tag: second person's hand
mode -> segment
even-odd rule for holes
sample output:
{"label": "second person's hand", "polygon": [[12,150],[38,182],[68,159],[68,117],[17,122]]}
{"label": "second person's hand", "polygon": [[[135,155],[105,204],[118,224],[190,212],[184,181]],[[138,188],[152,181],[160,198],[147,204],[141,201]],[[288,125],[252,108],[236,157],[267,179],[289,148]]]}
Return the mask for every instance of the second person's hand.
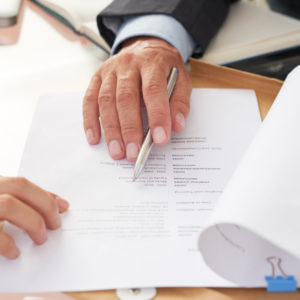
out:
{"label": "second person's hand", "polygon": [[[184,130],[185,120],[189,112],[191,85],[190,79],[184,63],[179,52],[173,46],[161,39],[149,37],[138,37],[126,41],[119,53],[108,59],[100,68],[93,77],[86,92],[83,105],[84,128],[88,142],[92,145],[99,143],[101,136],[99,117],[100,116],[106,140],[110,154],[114,159],[120,159],[126,156],[129,161],[135,161],[139,152],[143,137],[143,132],[140,103],[141,97],[143,97],[147,111],[149,127],[155,144],[162,145],[168,142],[172,129],[177,132]],[[178,68],[178,78],[170,102],[167,93],[167,78],[172,67]]]}
{"label": "second person's hand", "polygon": [[[4,177],[0,176],[0,221],[7,221],[24,230],[25,230],[34,242],[39,245],[43,244],[47,239],[47,228],[53,230],[59,228],[61,225],[61,219],[59,214],[67,210],[69,205],[69,203],[60,197],[39,187],[26,179],[21,177]],[[15,259],[20,255],[20,251],[17,246],[12,236],[0,230],[0,254],[10,259]]]}

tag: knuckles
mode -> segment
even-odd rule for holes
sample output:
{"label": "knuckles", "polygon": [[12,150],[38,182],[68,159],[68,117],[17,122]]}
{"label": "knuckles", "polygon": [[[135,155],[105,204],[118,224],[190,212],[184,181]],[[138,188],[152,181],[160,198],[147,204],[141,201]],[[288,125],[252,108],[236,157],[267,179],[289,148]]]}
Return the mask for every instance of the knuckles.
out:
{"label": "knuckles", "polygon": [[122,51],[116,55],[115,58],[117,62],[118,66],[120,64],[125,65],[132,64],[133,60],[134,62],[136,58],[134,54],[135,53],[133,53],[129,51]]}
{"label": "knuckles", "polygon": [[10,212],[13,212],[16,204],[16,199],[12,196],[8,194],[4,194],[0,195],[0,212],[1,218],[5,218],[5,215]]}
{"label": "knuckles", "polygon": [[155,95],[161,92],[161,87],[159,83],[154,81],[150,82],[143,88],[143,90],[145,95]]}
{"label": "knuckles", "polygon": [[97,71],[92,77],[90,83],[90,85],[92,88],[100,82],[101,82],[101,77],[99,73]]}
{"label": "knuckles", "polygon": [[169,118],[170,120],[170,114],[169,110],[167,111],[162,110],[157,108],[152,108],[150,112],[150,113],[152,117],[149,121],[151,124],[159,124],[163,122],[164,124]]}
{"label": "knuckles", "polygon": [[117,98],[117,102],[122,105],[123,103],[126,107],[128,103],[132,102],[135,97],[133,92],[130,89],[126,88],[122,88],[118,90]]}
{"label": "knuckles", "polygon": [[122,134],[125,139],[127,138],[128,139],[129,137],[133,137],[139,135],[139,130],[136,124],[132,124],[128,123],[130,124],[123,124],[122,129],[121,127]]}
{"label": "knuckles", "polygon": [[6,185],[10,185],[13,189],[22,190],[26,189],[30,184],[29,180],[23,177],[9,177],[4,180],[4,184]]}
{"label": "knuckles", "polygon": [[84,103],[89,104],[87,105],[92,104],[93,104],[95,100],[94,95],[93,95],[91,90],[87,90],[87,91],[84,98]]}
{"label": "knuckles", "polygon": [[114,99],[112,95],[113,94],[107,93],[100,93],[98,97],[98,101],[99,105],[112,105],[110,104],[114,103]]}

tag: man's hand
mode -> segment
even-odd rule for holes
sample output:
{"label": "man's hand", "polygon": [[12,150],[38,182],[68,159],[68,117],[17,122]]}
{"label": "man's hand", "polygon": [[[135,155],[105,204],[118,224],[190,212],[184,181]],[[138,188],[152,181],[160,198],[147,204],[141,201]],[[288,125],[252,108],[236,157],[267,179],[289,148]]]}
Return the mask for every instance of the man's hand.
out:
{"label": "man's hand", "polygon": [[[67,201],[52,193],[45,191],[24,178],[16,178],[0,177],[0,221],[7,221],[26,231],[34,242],[37,244],[43,244],[47,239],[47,233],[46,228],[53,229],[58,229],[61,225],[61,220],[59,214],[67,209],[69,205]],[[15,259],[20,255],[20,251],[17,247],[12,237],[4,232],[0,231],[0,254],[10,259]]]}
{"label": "man's hand", "polygon": [[[178,51],[172,46],[163,40],[149,37],[139,37],[126,41],[119,53],[108,59],[94,75],[86,92],[83,105],[84,128],[88,142],[92,145],[100,142],[101,134],[99,120],[100,115],[110,154],[114,159],[120,159],[126,156],[129,161],[135,161],[137,157],[143,138],[143,132],[140,105],[140,100],[143,96],[147,111],[149,127],[155,144],[162,145],[168,142],[171,132],[171,128],[177,132],[182,131],[189,111],[191,88],[189,76],[184,63]],[[173,66],[178,69],[178,78],[170,102],[167,93],[167,78]]]}

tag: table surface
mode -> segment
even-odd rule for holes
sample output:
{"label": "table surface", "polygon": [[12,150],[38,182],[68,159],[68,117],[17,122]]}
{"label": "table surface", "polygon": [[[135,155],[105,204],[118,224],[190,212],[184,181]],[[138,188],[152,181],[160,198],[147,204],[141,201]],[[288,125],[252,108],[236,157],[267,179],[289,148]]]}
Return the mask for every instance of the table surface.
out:
{"label": "table surface", "polygon": [[[41,94],[58,92],[77,91],[84,91],[91,77],[108,56],[101,50],[83,38],[76,35],[69,29],[28,1],[25,0],[18,25],[7,29],[0,29],[0,140],[2,141],[0,149],[0,174],[4,176],[16,176],[27,136],[38,98]],[[254,299],[258,300],[265,299],[278,299],[283,300],[300,299],[300,293],[274,294],[266,293],[265,289],[232,289],[184,288],[159,288],[155,299],[159,300],[168,299],[198,299],[207,300]],[[101,291],[66,293],[76,299],[88,300],[103,299],[118,299],[115,291]]]}

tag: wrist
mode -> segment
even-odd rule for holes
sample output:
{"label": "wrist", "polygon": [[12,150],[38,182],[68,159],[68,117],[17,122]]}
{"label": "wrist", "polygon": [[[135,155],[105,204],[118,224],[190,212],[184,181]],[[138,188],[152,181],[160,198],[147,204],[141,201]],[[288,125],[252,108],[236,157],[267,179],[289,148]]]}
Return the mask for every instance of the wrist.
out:
{"label": "wrist", "polygon": [[[116,38],[112,46],[111,55],[113,55],[120,51],[123,42],[133,38],[142,39],[149,39],[152,37],[160,41],[162,40],[168,43],[166,47],[170,49],[169,45],[172,45],[180,54],[183,61],[186,61],[193,52],[195,47],[195,43],[189,34],[182,25],[182,24],[172,17],[162,14],[151,14],[147,15],[125,17],[122,24],[116,33]],[[123,45],[127,46],[127,42]]]}
{"label": "wrist", "polygon": [[176,48],[166,41],[160,38],[148,36],[138,36],[140,37],[136,37],[130,38],[126,40],[121,44],[121,48],[119,52],[126,50],[131,51],[139,49],[139,50],[146,49],[153,49],[158,48],[164,51],[169,51],[175,53],[180,56],[179,52]]}

